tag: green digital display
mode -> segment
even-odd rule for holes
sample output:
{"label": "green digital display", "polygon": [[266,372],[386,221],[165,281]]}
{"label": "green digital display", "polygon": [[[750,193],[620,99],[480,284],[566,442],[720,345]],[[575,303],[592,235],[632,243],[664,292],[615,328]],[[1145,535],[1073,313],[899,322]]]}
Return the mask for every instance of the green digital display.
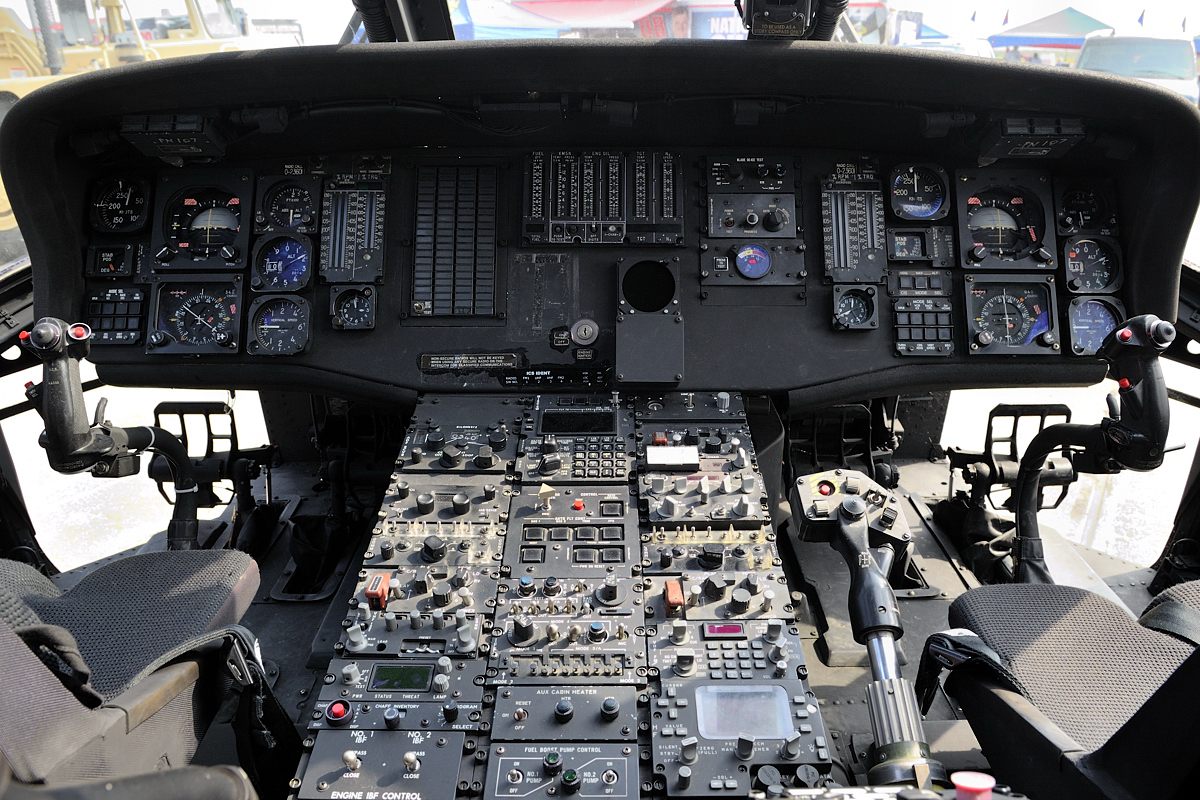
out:
{"label": "green digital display", "polygon": [[424,691],[429,689],[434,668],[430,665],[415,665],[411,666],[389,665],[377,665],[374,669],[369,687],[371,691]]}

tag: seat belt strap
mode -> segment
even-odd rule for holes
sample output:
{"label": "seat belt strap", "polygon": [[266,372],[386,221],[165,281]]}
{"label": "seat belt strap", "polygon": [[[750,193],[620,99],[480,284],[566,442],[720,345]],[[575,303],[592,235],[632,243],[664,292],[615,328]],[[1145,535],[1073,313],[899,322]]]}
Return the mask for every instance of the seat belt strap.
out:
{"label": "seat belt strap", "polygon": [[915,692],[921,705],[921,714],[928,713],[940,684],[939,678],[943,669],[955,670],[964,666],[975,669],[981,668],[991,673],[1022,694],[1028,696],[1020,682],[996,652],[991,648],[974,632],[966,629],[952,629],[930,635],[923,649],[915,687]]}
{"label": "seat belt strap", "polygon": [[1200,647],[1200,610],[1186,604],[1171,600],[1165,600],[1146,611],[1138,621],[1142,626],[1178,638],[1196,647]]}

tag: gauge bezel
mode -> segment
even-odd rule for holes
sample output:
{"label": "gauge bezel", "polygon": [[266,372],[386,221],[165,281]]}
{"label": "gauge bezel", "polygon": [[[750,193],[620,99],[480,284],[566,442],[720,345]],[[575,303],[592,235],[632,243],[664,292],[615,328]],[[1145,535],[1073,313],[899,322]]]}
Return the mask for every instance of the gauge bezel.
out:
{"label": "gauge bezel", "polygon": [[[253,233],[257,235],[264,234],[275,234],[286,235],[298,233],[312,235],[319,233],[322,204],[320,176],[301,174],[286,174],[284,175],[263,175],[258,178],[255,196],[253,223]],[[308,191],[313,202],[313,218],[310,223],[292,227],[276,225],[270,217],[269,202],[277,192],[288,185],[300,186]],[[295,166],[296,171],[302,170],[303,166]]]}
{"label": "gauge bezel", "polygon": [[[308,236],[290,230],[286,232],[279,232],[262,236],[256,241],[252,250],[251,262],[251,287],[256,291],[278,293],[296,292],[307,288],[312,283],[318,255],[312,241]],[[280,287],[268,286],[260,270],[260,258],[262,254],[271,244],[284,239],[291,239],[297,241],[307,250],[309,258],[308,265],[303,282],[293,287]]]}
{"label": "gauge bezel", "polygon": [[[148,224],[153,214],[154,204],[150,181],[137,176],[118,175],[101,178],[93,183],[89,199],[89,219],[91,228],[95,233],[106,234],[133,233],[142,231]],[[108,187],[121,181],[125,181],[140,188],[145,199],[143,211],[139,219],[135,222],[120,226],[112,227],[104,223],[97,208],[97,201],[101,193]]]}
{"label": "gauge bezel", "polygon": [[[832,324],[834,330],[842,331],[851,330],[873,330],[878,328],[878,298],[876,289],[872,286],[850,285],[834,285]],[[847,296],[857,296],[862,298],[866,304],[869,312],[867,318],[858,323],[846,324],[839,320],[837,313],[838,304]]]}
{"label": "gauge bezel", "polygon": [[[1114,184],[1111,180],[1081,176],[1057,177],[1054,182],[1054,214],[1056,227],[1060,236],[1084,235],[1088,234],[1116,236],[1120,233],[1116,209],[1116,201]],[[1064,225],[1062,221],[1064,195],[1075,189],[1086,190],[1096,194],[1104,205],[1103,212],[1104,219],[1098,224],[1085,227]]]}
{"label": "gauge bezel", "polygon": [[[1111,237],[1098,234],[1082,234],[1069,237],[1064,242],[1062,250],[1062,261],[1067,282],[1065,287],[1073,294],[1102,294],[1106,295],[1115,293],[1122,288],[1124,277],[1123,261],[1119,243]],[[1076,289],[1071,286],[1071,273],[1067,267],[1067,259],[1066,254],[1075,243],[1080,240],[1088,240],[1095,241],[1109,248],[1116,260],[1116,271],[1115,276],[1111,283],[1102,288],[1096,289],[1082,288]]]}
{"label": "gauge bezel", "polygon": [[[972,355],[1060,355],[1063,351],[1060,320],[1055,289],[1055,275],[1020,273],[1000,275],[987,273],[982,275],[966,274],[964,282],[964,313],[969,345],[968,352]],[[1044,289],[1047,302],[1048,332],[1053,334],[1054,342],[1050,345],[1040,344],[1036,339],[1026,344],[1010,345],[997,341],[981,347],[976,336],[984,330],[976,323],[976,318],[981,302],[972,296],[972,290],[986,286],[1039,285]]]}
{"label": "gauge bezel", "polygon": [[[958,171],[955,183],[960,262],[964,268],[972,270],[1026,270],[1053,271],[1060,265],[1050,183],[1047,175],[1031,170],[988,170]],[[973,260],[974,238],[968,221],[973,207],[967,204],[970,197],[995,189],[1011,190],[1036,201],[1040,206],[1041,241],[1020,257],[1009,260],[990,253],[980,261]],[[1043,262],[1035,256],[1042,247],[1048,254],[1050,260]]]}
{"label": "gauge bezel", "polygon": [[[246,266],[249,253],[251,203],[253,198],[253,172],[241,170],[220,170],[189,169],[164,173],[156,185],[156,196],[149,264],[153,272],[170,273],[241,270]],[[182,253],[170,243],[167,231],[173,207],[185,194],[210,189],[225,192],[238,198],[240,226],[232,245],[238,253],[234,259],[227,260],[218,253],[202,259],[194,259],[189,253]],[[163,262],[156,257],[166,248],[174,254],[170,260]]]}
{"label": "gauge bezel", "polygon": [[[330,292],[329,312],[331,317],[331,324],[337,330],[369,330],[375,328],[378,303],[376,295],[376,286],[372,284],[345,284],[332,286]],[[355,293],[362,294],[367,297],[370,302],[369,319],[364,325],[348,325],[344,323],[339,324],[339,301],[346,296]]]}
{"label": "gauge bezel", "polygon": [[1089,357],[1095,356],[1097,351],[1085,348],[1079,342],[1076,336],[1076,330],[1072,313],[1073,309],[1081,307],[1092,300],[1108,306],[1114,312],[1118,328],[1127,318],[1127,313],[1121,300],[1115,296],[1107,295],[1090,294],[1072,297],[1067,307],[1067,326],[1070,338],[1070,351],[1074,356]]}
{"label": "gauge bezel", "polygon": [[[242,300],[244,292],[243,277],[239,275],[219,276],[192,273],[164,276],[154,285],[147,328],[145,353],[157,355],[180,354],[189,355],[208,354],[233,355],[238,352],[241,339],[241,324],[243,316]],[[234,295],[233,319],[231,326],[231,341],[225,344],[212,343],[196,346],[180,343],[172,332],[161,325],[162,299],[163,293],[179,288],[181,284],[190,285],[197,290],[203,290],[209,287],[218,287],[217,292]],[[162,332],[166,338],[162,343],[154,344],[156,332]]]}
{"label": "gauge bezel", "polygon": [[[250,355],[268,357],[281,357],[297,355],[307,351],[311,341],[312,329],[312,319],[311,306],[305,298],[293,294],[281,293],[272,293],[259,296],[253,300],[247,313],[247,341],[246,352]],[[305,325],[304,340],[298,348],[284,352],[267,351],[259,342],[256,330],[256,319],[263,306],[277,300],[291,302],[301,309],[304,315],[303,324]]]}
{"label": "gauge bezel", "polygon": [[[945,170],[936,164],[922,162],[898,164],[890,173],[887,188],[890,210],[897,219],[914,222],[925,223],[943,219],[948,215],[953,203],[951,197],[951,183]],[[902,210],[897,205],[898,201],[894,193],[896,182],[899,176],[911,169],[926,169],[935,173],[940,179],[942,186],[943,200],[941,206],[932,214],[928,216],[918,216]]]}

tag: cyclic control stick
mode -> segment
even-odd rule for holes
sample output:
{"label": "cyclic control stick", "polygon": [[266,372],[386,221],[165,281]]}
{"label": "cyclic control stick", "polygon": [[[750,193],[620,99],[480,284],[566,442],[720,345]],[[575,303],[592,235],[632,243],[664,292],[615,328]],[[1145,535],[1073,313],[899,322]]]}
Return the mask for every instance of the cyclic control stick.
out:
{"label": "cyclic control stick", "polygon": [[887,577],[895,552],[890,546],[870,548],[866,503],[860,495],[847,495],[838,510],[838,529],[831,544],[845,559],[851,574],[849,612],[854,640],[867,646],[873,680],[867,687],[867,701],[875,742],[873,764],[868,773],[868,782],[872,784],[914,784],[920,788],[949,785],[946,770],[941,763],[931,758],[913,685],[900,675],[896,642],[904,633],[897,601]]}
{"label": "cyclic control stick", "polygon": [[43,362],[43,383],[28,385],[26,393],[46,425],[38,441],[46,451],[51,469],[65,473],[91,472],[95,477],[122,477],[138,473],[140,465],[138,453],[149,450],[162,455],[171,468],[176,490],[173,516],[168,526],[168,549],[189,550],[198,548],[197,486],[193,478],[192,464],[179,438],[161,428],[145,426],[122,428],[103,419],[108,401],[103,399],[98,403],[93,422],[87,420],[78,364],[90,353],[91,328],[81,323],[69,324],[57,318],[43,317],[31,329],[20,334],[21,343]]}

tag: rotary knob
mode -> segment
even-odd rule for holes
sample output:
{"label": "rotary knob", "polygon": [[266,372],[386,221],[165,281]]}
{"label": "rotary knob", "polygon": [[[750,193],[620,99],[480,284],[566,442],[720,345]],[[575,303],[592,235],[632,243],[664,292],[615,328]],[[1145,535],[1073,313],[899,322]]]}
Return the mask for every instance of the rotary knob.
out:
{"label": "rotary knob", "polygon": [[406,481],[399,481],[395,486],[395,493],[399,499],[406,499],[410,494],[410,484]]}
{"label": "rotary knob", "polygon": [[445,444],[445,436],[438,428],[431,428],[427,434],[425,444],[430,451],[436,451],[442,449]]}
{"label": "rotary knob", "polygon": [[432,683],[432,691],[436,694],[444,694],[448,692],[450,685],[449,677],[444,674],[435,674]]}
{"label": "rotary knob", "polygon": [[394,707],[388,707],[384,713],[384,718],[385,726],[390,730],[399,730],[402,718],[398,710]]}
{"label": "rotary knob", "polygon": [[433,494],[429,493],[423,493],[417,496],[417,511],[419,515],[427,515],[433,513],[435,509],[435,499]]}
{"label": "rotary knob", "polygon": [[620,709],[619,701],[614,697],[606,697],[601,704],[601,718],[606,721],[614,721],[618,717]]}
{"label": "rotary knob", "polygon": [[445,656],[440,656],[435,664],[435,671],[439,674],[450,674],[453,668],[453,663],[449,657]]}
{"label": "rotary knob", "polygon": [[679,645],[686,644],[689,640],[689,631],[687,623],[682,620],[676,620],[672,622],[670,634],[670,640],[672,644]]}
{"label": "rotary knob", "polygon": [[544,595],[550,597],[558,595],[562,589],[561,584],[555,576],[550,576],[544,579],[542,591]]}
{"label": "rotary knob", "polygon": [[721,544],[715,543],[707,543],[703,545],[698,559],[700,566],[705,569],[712,570],[720,569],[724,565],[725,549]]}
{"label": "rotary knob", "polygon": [[468,586],[473,582],[473,576],[469,568],[465,567],[459,567],[454,572],[450,579],[452,585],[456,588],[460,588]]}
{"label": "rotary knob", "polygon": [[610,605],[616,603],[618,599],[619,591],[618,581],[615,575],[609,574],[597,589],[595,594],[598,601],[605,605]]}
{"label": "rotary knob", "polygon": [[987,259],[990,254],[989,250],[984,245],[975,245],[967,256],[969,260],[975,263],[979,263]]}
{"label": "rotary knob", "polygon": [[743,588],[738,588],[733,591],[730,603],[730,610],[735,614],[744,614],[749,610],[751,597],[750,592]]}
{"label": "rotary knob", "polygon": [[659,506],[659,512],[662,517],[670,519],[679,516],[684,512],[685,508],[684,504],[674,497],[666,497]]}
{"label": "rotary knob", "polygon": [[738,758],[742,760],[750,760],[754,754],[754,737],[746,734],[739,734],[736,744],[736,753]]}
{"label": "rotary knob", "polygon": [[682,740],[681,744],[680,761],[684,764],[695,764],[698,760],[698,738],[691,736]]}
{"label": "rotary knob", "polygon": [[763,226],[767,231],[776,232],[780,231],[787,225],[788,219],[787,213],[781,209],[772,208],[766,211],[762,218]]}
{"label": "rotary knob", "polygon": [[513,628],[509,635],[510,642],[518,646],[522,646],[533,642],[536,637],[535,627],[531,618],[526,615],[520,615],[514,619]]}
{"label": "rotary knob", "polygon": [[558,445],[556,437],[548,435],[543,438],[540,450],[544,454],[558,453]]}
{"label": "rotary knob", "polygon": [[479,450],[474,460],[475,466],[481,469],[489,469],[498,462],[493,449],[490,445],[482,445]]}
{"label": "rotary knob", "polygon": [[446,722],[453,722],[457,720],[459,713],[457,702],[453,699],[449,699],[442,707],[442,711],[443,717]]}
{"label": "rotary knob", "polygon": [[573,704],[569,698],[562,698],[556,704],[554,710],[554,716],[557,723],[564,724],[570,721],[574,715],[574,709]]}
{"label": "rotary knob", "polygon": [[530,596],[535,592],[536,588],[533,579],[529,576],[523,576],[518,580],[517,587],[517,593],[521,596]]}
{"label": "rotary knob", "polygon": [[704,442],[704,449],[707,454],[716,454],[720,453],[721,447],[721,442],[719,437],[715,436],[708,436]]}
{"label": "rotary knob", "polygon": [[433,588],[432,593],[432,597],[434,605],[443,608],[449,605],[453,592],[451,585],[448,583],[442,582],[436,584]]}
{"label": "rotary knob", "polygon": [[503,430],[497,428],[490,431],[488,437],[488,445],[495,451],[503,450],[507,446],[508,436]]}
{"label": "rotary knob", "polygon": [[342,679],[345,684],[354,684],[358,682],[362,675],[361,671],[356,662],[352,662],[342,667]]}
{"label": "rotary knob", "polygon": [[663,569],[670,569],[672,566],[674,558],[670,548],[663,548],[660,552],[660,567]]}
{"label": "rotary knob", "polygon": [[550,453],[543,456],[540,460],[538,466],[538,473],[542,475],[552,475],[558,472],[562,465],[562,457],[555,453]]}
{"label": "rotary knob", "polygon": [[463,453],[457,446],[450,444],[443,448],[439,461],[440,465],[446,468],[454,468],[459,466],[462,462]]}
{"label": "rotary knob", "polygon": [[694,650],[689,648],[677,651],[675,663],[672,670],[680,677],[687,677],[693,675],[696,671],[696,656]]}
{"label": "rotary knob", "polygon": [[386,561],[391,560],[395,555],[395,547],[393,543],[389,541],[385,541],[380,544],[379,549],[381,560]]}
{"label": "rotary knob", "polygon": [[459,516],[465,515],[470,512],[471,504],[470,496],[463,492],[459,492],[454,495],[452,499],[452,508],[454,515]]}
{"label": "rotary knob", "polygon": [[703,586],[704,595],[711,600],[723,600],[726,595],[727,585],[724,579],[717,576],[710,576],[704,581]]}
{"label": "rotary knob", "polygon": [[767,629],[764,635],[764,639],[768,642],[773,643],[779,641],[782,635],[784,627],[784,622],[780,619],[774,618],[767,621]]}
{"label": "rotary knob", "polygon": [[428,563],[434,563],[443,559],[446,555],[446,542],[436,535],[427,536],[423,541],[421,554],[422,560]]}
{"label": "rotary knob", "polygon": [[495,500],[497,496],[497,488],[495,484],[485,484],[483,488],[483,497],[484,501],[489,502]]}
{"label": "rotary knob", "polygon": [[602,622],[597,621],[592,623],[588,627],[587,634],[589,641],[596,643],[600,643],[606,640],[608,634]]}

